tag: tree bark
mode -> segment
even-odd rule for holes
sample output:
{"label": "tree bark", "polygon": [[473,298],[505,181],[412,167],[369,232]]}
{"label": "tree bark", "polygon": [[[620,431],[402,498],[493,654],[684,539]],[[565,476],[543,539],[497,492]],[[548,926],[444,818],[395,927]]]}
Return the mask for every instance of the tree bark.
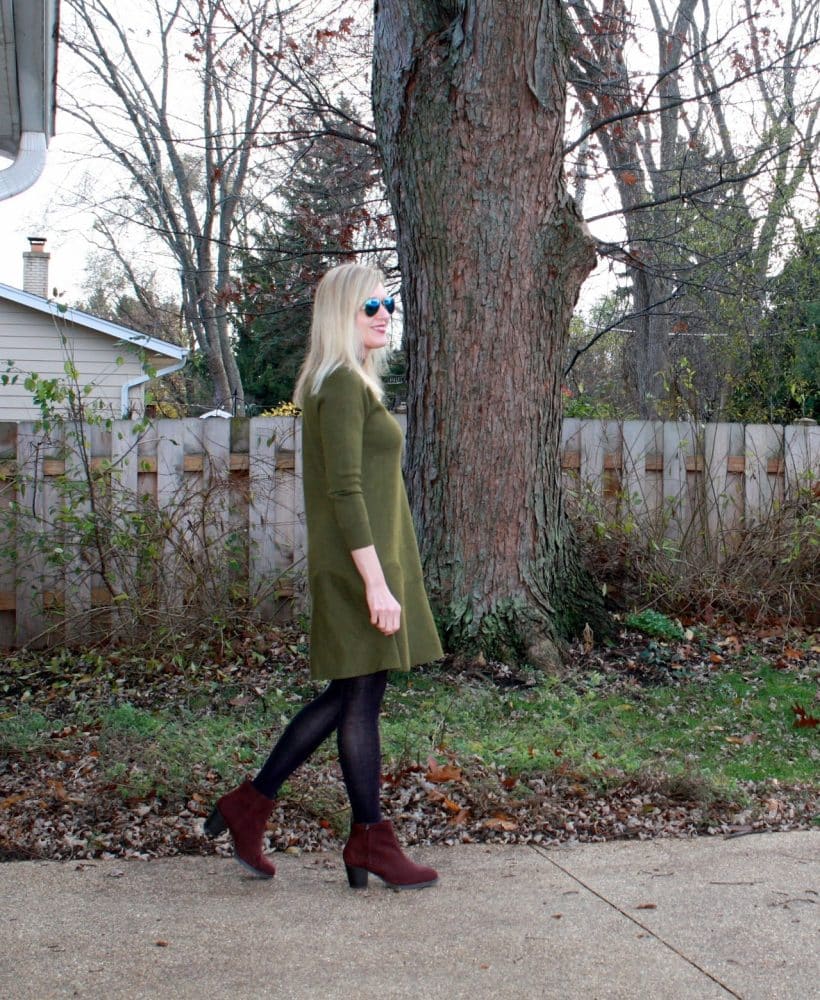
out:
{"label": "tree bark", "polygon": [[575,560],[562,504],[560,458],[561,361],[579,288],[596,261],[592,243],[564,186],[562,155],[567,62],[562,5],[556,0],[460,0],[451,2],[377,0],[374,45],[374,112],[388,190],[397,225],[409,383],[406,473],[428,584],[451,638],[492,636],[503,630],[532,660],[543,637],[566,634],[596,615],[600,605]]}

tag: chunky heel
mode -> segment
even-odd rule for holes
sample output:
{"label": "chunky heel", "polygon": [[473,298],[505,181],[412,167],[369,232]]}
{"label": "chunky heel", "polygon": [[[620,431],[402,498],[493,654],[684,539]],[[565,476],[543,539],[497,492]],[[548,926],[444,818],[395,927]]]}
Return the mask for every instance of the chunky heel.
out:
{"label": "chunky heel", "polygon": [[233,842],[235,859],[257,878],[270,879],[275,873],[275,867],[264,854],[264,835],[267,822],[274,808],[274,802],[257,791],[250,781],[246,780],[234,790],[219,799],[203,827],[205,835],[212,838],[219,836],[226,828],[230,832]]}
{"label": "chunky heel", "polygon": [[368,882],[368,870],[364,868],[349,865],[345,865],[349,884],[352,889],[363,889],[367,888]]}
{"label": "chunky heel", "polygon": [[391,889],[419,889],[437,884],[438,876],[434,869],[417,864],[405,856],[399,844],[390,820],[381,820],[375,823],[353,823],[349,839],[342,852],[350,886],[354,888],[366,888],[369,874],[377,876]]}
{"label": "chunky heel", "polygon": [[204,825],[204,831],[207,836],[214,839],[227,829],[227,825],[221,813],[218,808],[214,808]]}

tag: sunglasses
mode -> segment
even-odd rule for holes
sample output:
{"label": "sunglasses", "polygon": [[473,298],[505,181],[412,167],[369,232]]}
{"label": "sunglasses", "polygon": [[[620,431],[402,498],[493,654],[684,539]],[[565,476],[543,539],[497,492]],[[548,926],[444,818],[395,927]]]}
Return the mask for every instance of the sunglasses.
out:
{"label": "sunglasses", "polygon": [[384,306],[388,314],[393,314],[395,307],[395,298],[391,296],[380,300],[377,298],[371,298],[365,301],[362,307],[367,317],[371,318],[375,316],[379,310],[380,306]]}

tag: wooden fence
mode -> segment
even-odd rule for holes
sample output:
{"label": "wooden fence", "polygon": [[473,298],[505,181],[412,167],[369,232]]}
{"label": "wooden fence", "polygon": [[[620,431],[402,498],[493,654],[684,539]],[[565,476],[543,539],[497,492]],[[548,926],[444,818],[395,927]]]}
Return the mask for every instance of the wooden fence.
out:
{"label": "wooden fence", "polygon": [[[225,596],[240,596],[264,615],[270,615],[305,563],[305,535],[301,485],[301,425],[295,418],[256,418],[249,420],[159,420],[146,428],[127,420],[87,429],[81,444],[71,432],[46,434],[32,423],[0,423],[0,646],[21,646],[52,630],[52,639],[82,637],[96,608],[108,628],[117,628],[118,611],[138,590],[147,600],[184,615],[193,594],[213,598],[215,608]],[[718,545],[730,546],[732,533],[770,513],[774,505],[820,483],[820,428],[813,426],[668,423],[566,419],[562,430],[562,461],[566,488],[601,514],[622,515],[627,509],[638,526],[660,525],[666,537],[679,540],[694,532]]]}

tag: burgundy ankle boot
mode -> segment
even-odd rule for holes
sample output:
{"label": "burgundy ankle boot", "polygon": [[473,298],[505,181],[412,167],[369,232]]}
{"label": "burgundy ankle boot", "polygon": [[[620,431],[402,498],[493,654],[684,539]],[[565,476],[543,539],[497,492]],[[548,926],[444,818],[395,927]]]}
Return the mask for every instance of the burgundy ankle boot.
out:
{"label": "burgundy ankle boot", "polygon": [[274,807],[274,802],[263,795],[253,786],[249,779],[220,799],[204,826],[205,833],[210,837],[215,837],[228,828],[233,839],[235,859],[257,878],[269,879],[275,875],[275,867],[263,854],[263,837],[267,821]]}
{"label": "burgundy ankle boot", "polygon": [[383,879],[388,887],[396,889],[417,889],[434,885],[439,877],[434,869],[416,864],[403,854],[390,821],[384,820],[373,824],[353,824],[350,836],[342,854],[351,888],[367,888],[369,872]]}

